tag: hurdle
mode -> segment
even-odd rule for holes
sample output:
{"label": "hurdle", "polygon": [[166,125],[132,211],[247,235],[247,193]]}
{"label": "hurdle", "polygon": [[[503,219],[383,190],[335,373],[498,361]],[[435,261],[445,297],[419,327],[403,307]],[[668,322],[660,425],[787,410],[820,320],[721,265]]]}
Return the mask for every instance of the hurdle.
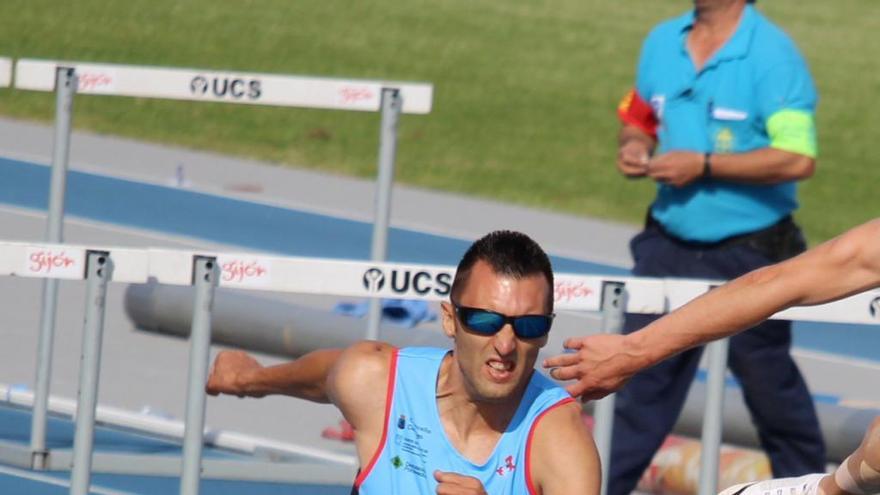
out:
{"label": "hurdle", "polygon": [[[278,292],[378,298],[391,296],[437,302],[447,298],[449,288],[443,284],[429,285],[430,280],[452,280],[455,268],[451,266],[344,261],[316,258],[271,256],[248,253],[225,253],[164,249],[138,249],[107,246],[80,246],[44,243],[0,242],[0,276],[77,280],[92,284],[90,291],[101,290],[108,283],[145,283],[149,281],[167,285],[195,286],[197,293],[192,320],[200,319],[203,326],[210,317],[212,294],[216,287]],[[603,311],[603,328],[611,330],[618,326],[624,312],[658,314],[677,308],[716,285],[715,281],[579,275],[560,273],[555,276],[554,298],[559,311]],[[872,307],[880,298],[880,291],[874,290],[821,306],[790,308],[771,318],[878,325],[880,316]],[[87,370],[83,364],[80,388],[84,390],[96,382],[100,355],[100,318],[86,318],[86,326],[93,328],[84,334],[83,349],[92,352]],[[203,389],[208,363],[203,354],[193,351],[189,366],[200,368],[190,374],[187,404],[200,403],[204,412],[205,393]],[[388,280],[396,273],[418,274],[419,283],[414,280],[402,293],[393,289],[390,283],[365,283],[370,280]],[[91,437],[94,426],[93,419],[77,423],[76,439]],[[191,339],[200,341],[190,348],[208,350],[210,332],[194,331]],[[74,466],[84,466],[92,452],[74,445]],[[87,314],[99,315],[103,310],[104,298],[89,297]],[[197,469],[188,482],[185,493],[197,493],[199,474]],[[77,408],[81,413],[94,405],[94,396],[81,397]],[[186,431],[203,427],[198,418],[187,413]],[[89,476],[85,472],[78,480],[80,493],[87,493]],[[185,435],[185,443],[202,442],[201,428],[198,435]],[[199,449],[183,449],[197,457],[188,465],[198,467]],[[99,271],[101,266],[112,266],[112,270]],[[252,270],[242,271],[242,267],[259,267]]]}
{"label": "hurdle", "polygon": [[[30,59],[18,59],[15,64],[14,88],[22,90],[56,92],[56,118],[49,214],[45,242],[56,243],[63,242],[62,226],[64,194],[74,94],[119,96],[369,112],[381,112],[378,159],[378,172],[371,259],[383,262],[387,253],[387,237],[397,142],[397,128],[400,113],[427,114],[432,110],[433,86],[427,83],[330,78],[185,68],[171,68]],[[46,279],[44,289],[31,441],[34,468],[41,470],[46,463],[45,429],[51,368],[57,286],[54,280]],[[366,333],[368,338],[379,338],[380,302],[374,299],[371,304]],[[9,84],[12,62],[8,59],[0,59],[0,86]],[[194,409],[191,414],[204,416]]]}

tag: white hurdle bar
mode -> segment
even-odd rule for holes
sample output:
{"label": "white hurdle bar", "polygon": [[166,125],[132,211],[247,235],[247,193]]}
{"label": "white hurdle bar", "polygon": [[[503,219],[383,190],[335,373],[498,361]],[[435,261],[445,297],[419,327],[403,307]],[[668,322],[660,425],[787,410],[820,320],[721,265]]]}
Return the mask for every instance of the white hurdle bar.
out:
{"label": "white hurdle bar", "polygon": [[[85,256],[88,251],[105,251],[110,253],[114,266],[110,282],[145,283],[151,280],[161,284],[176,285],[192,285],[194,260],[196,256],[216,257],[219,271],[218,287],[293,293],[335,295],[339,296],[417,299],[429,301],[447,300],[455,270],[454,266],[327,259],[323,258],[289,257],[247,253],[196,251],[159,248],[135,248],[7,241],[0,241],[0,276],[79,280],[85,277]],[[628,313],[661,314],[675,309],[720,283],[712,280],[670,279],[607,275],[601,276],[558,273],[555,277],[555,308],[564,311],[601,311],[602,287],[607,282],[619,282],[625,285],[627,294],[623,310]],[[772,319],[880,325],[880,312],[872,308],[880,297],[880,290],[872,290],[828,304],[792,308],[773,315]]]}
{"label": "white hurdle bar", "polygon": [[[0,242],[0,276],[77,280],[86,280],[86,260],[89,253],[101,252],[112,265],[112,272],[102,274],[112,282],[145,283],[152,281],[163,284],[201,286],[205,292],[194,306],[193,327],[199,319],[204,327],[209,326],[211,304],[210,297],[214,286],[242,289],[376,298],[391,297],[437,301],[447,299],[454,275],[454,266],[346,261],[315,258],[268,256],[250,253],[219,253],[164,249],[141,249],[13,242]],[[604,311],[603,330],[618,331],[623,311],[635,313],[666,313],[717,285],[714,281],[557,274],[554,290],[555,308],[562,311]],[[201,450],[205,394],[203,389],[208,363],[204,356],[210,334],[209,328],[201,333],[198,353],[194,343],[187,403],[187,430],[194,433],[185,435],[184,452],[191,457],[184,463],[193,472],[182,477],[182,494],[197,493]],[[880,291],[875,290],[821,306],[793,308],[777,314],[771,318],[867,324],[880,324],[880,314],[875,307],[880,299]],[[707,404],[715,417],[704,430],[704,435],[714,439],[720,435],[720,407]],[[713,478],[705,478],[707,471],[717,471],[717,464],[704,463],[702,476],[710,483]],[[216,278],[207,277],[206,270],[216,270]],[[100,331],[91,332],[92,339],[100,339]],[[217,266],[202,266],[209,259]],[[97,344],[84,342],[84,348]],[[77,441],[84,436],[78,432]],[[194,327],[193,341],[197,334]]]}
{"label": "white hurdle bar", "polygon": [[381,110],[381,93],[383,88],[398,88],[404,100],[402,113],[426,114],[431,111],[434,86],[428,83],[330,78],[189,68],[173,68],[33,59],[20,59],[15,63],[15,89],[50,92],[55,90],[54,80],[56,67],[69,67],[74,69],[79,79],[77,94],[105,95],[290,107],[375,112]]}

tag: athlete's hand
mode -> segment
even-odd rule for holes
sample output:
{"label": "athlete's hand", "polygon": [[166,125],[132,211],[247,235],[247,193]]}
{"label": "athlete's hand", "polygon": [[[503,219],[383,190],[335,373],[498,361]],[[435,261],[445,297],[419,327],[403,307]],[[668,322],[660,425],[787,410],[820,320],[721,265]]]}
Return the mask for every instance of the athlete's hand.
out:
{"label": "athlete's hand", "polygon": [[228,394],[230,395],[258,397],[263,396],[259,394],[247,393],[242,377],[245,372],[263,368],[255,359],[245,352],[241,351],[221,351],[215,359],[206,384],[206,392],[210,395]]}
{"label": "athlete's hand", "polygon": [[486,492],[481,482],[476,478],[449,472],[434,471],[434,479],[438,482],[437,495],[486,495]]}
{"label": "athlete's hand", "polygon": [[620,146],[618,151],[617,164],[618,169],[626,176],[631,178],[644,177],[647,173],[647,166],[649,162],[649,149],[646,143],[637,139],[629,139]]}
{"label": "athlete's hand", "polygon": [[638,360],[629,354],[624,335],[598,334],[584,337],[567,339],[564,343],[564,347],[575,352],[558,355],[544,360],[543,367],[551,369],[550,375],[557,380],[577,380],[577,382],[567,385],[566,389],[573,397],[582,397],[583,401],[599,399],[621,388],[637,370]]}

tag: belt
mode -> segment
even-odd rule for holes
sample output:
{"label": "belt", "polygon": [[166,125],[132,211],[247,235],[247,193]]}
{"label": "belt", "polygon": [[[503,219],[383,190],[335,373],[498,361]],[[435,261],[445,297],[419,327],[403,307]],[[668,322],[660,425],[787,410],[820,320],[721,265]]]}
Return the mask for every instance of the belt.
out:
{"label": "belt", "polygon": [[736,235],[714,242],[691,241],[682,239],[668,232],[651,214],[649,210],[646,216],[645,229],[654,229],[670,240],[686,248],[699,249],[719,249],[742,245],[749,245],[763,252],[770,258],[777,261],[788,258],[803,251],[806,247],[799,229],[789,214],[776,223],[768,227],[752,232]]}

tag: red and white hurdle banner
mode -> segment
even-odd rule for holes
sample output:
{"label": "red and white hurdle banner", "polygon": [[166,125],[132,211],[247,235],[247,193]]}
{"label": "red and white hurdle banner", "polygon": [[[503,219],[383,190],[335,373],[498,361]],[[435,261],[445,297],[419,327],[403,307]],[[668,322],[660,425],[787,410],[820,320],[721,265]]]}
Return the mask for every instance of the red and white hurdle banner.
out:
{"label": "red and white hurdle banner", "polygon": [[[320,258],[286,257],[249,253],[219,253],[147,248],[143,249],[12,242],[0,242],[0,276],[15,276],[64,279],[84,279],[86,251],[107,251],[113,263],[112,282],[145,283],[149,280],[168,285],[191,285],[195,256],[216,257],[220,270],[218,282],[220,287],[254,290],[361,297],[401,298],[440,301],[448,298],[455,270],[453,266],[347,261]],[[667,312],[706,292],[711,286],[720,285],[717,281],[581,275],[561,273],[556,275],[555,292],[556,309],[571,311],[600,311],[603,282],[624,282],[627,292],[625,312],[657,314]],[[792,308],[777,314],[772,318],[845,323],[880,324],[880,289],[853,296],[833,303],[817,306]]]}
{"label": "red and white hurdle banner", "polygon": [[[251,73],[191,68],[174,68],[28,59],[19,59],[16,63],[14,86],[18,89],[50,92],[55,90],[55,73],[58,66],[74,68],[79,80],[77,94],[107,95],[279,106],[376,112],[380,110],[382,89],[390,87],[399,89],[403,100],[402,113],[427,114],[432,110],[433,84],[392,81],[345,79],[259,73]],[[0,61],[0,83],[2,83],[2,61]]]}
{"label": "red and white hurdle banner", "polygon": [[8,58],[0,57],[0,88],[9,86],[11,82],[12,66],[12,60]]}

